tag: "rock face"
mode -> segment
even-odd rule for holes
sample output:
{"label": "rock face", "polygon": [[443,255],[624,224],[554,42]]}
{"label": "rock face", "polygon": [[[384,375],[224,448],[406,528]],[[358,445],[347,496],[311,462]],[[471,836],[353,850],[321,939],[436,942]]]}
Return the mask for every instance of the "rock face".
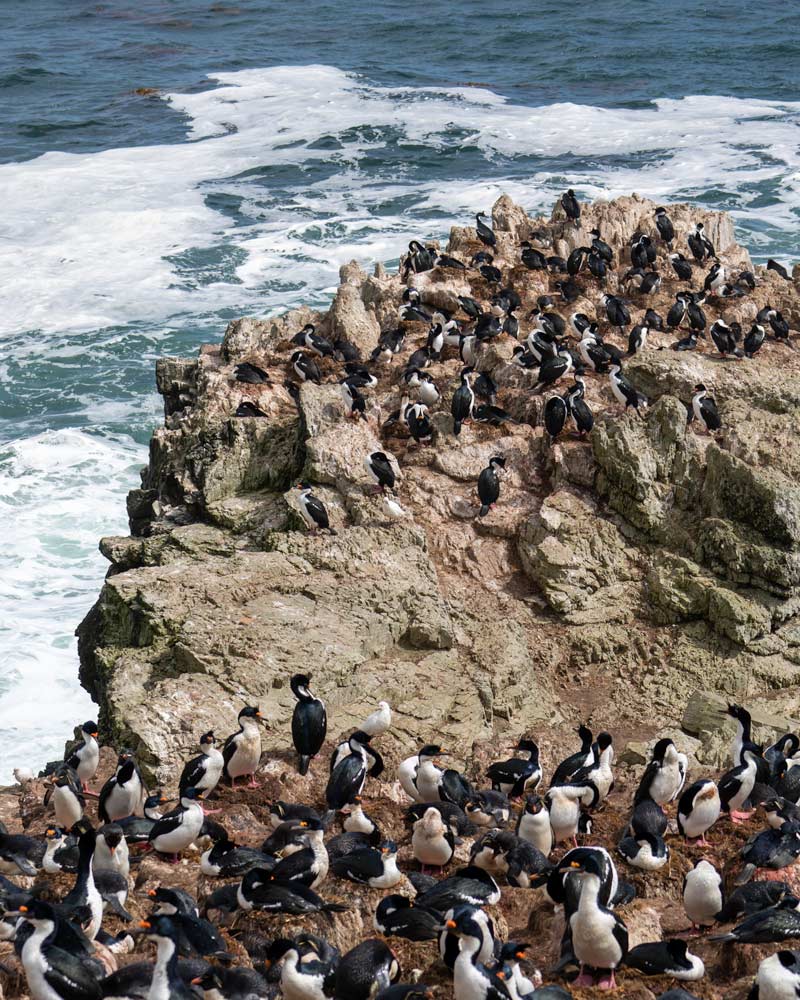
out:
{"label": "rock face", "polygon": [[[165,782],[205,728],[230,733],[242,702],[259,702],[273,726],[274,746],[285,748],[293,700],[286,681],[295,670],[309,672],[342,731],[386,697],[396,710],[395,753],[437,734],[456,745],[580,719],[639,739],[655,717],[679,727],[691,692],[744,700],[765,718],[800,716],[800,444],[800,364],[791,348],[770,339],[755,359],[721,359],[709,341],[694,353],[669,350],[675,334],[651,332],[647,351],[626,360],[626,376],[650,402],[643,416],[620,412],[604,375],[587,373],[587,397],[597,422],[586,440],[566,432],[552,445],[541,424],[545,398],[531,393],[537,375],[510,363],[512,343],[506,336],[482,344],[475,367],[498,383],[498,403],[520,422],[494,427],[469,421],[456,439],[448,409],[462,363],[452,347],[430,369],[443,399],[433,414],[434,442],[416,448],[401,423],[386,422],[403,395],[402,364],[426,340],[426,323],[408,322],[401,361],[373,367],[379,378],[361,421],[346,416],[340,391],[341,363],[322,360],[323,385],[304,384],[295,398],[284,388],[291,337],[308,321],[329,337],[347,339],[367,359],[382,332],[395,330],[404,282],[380,268],[370,277],[355,263],[342,267],[340,287],[327,314],[300,308],[274,320],[241,319],[229,325],[220,346],[205,346],[195,360],[161,359],[156,380],[165,402],[165,425],[154,432],[141,487],[128,496],[131,536],[101,541],[112,568],[99,599],[79,630],[83,682],[99,701],[105,738],[137,747],[144,765]],[[538,295],[556,292],[552,276],[519,264],[519,241],[544,233],[557,253],[588,244],[597,225],[618,261],[604,286],[582,272],[578,301],[555,306],[564,318],[579,310],[607,325],[600,295],[620,292],[634,232],[654,233],[652,203],[635,196],[585,207],[580,230],[564,219],[558,206],[550,219],[532,219],[506,196],[492,210],[503,285],[519,292],[521,328]],[[686,205],[669,207],[683,252],[686,234],[701,220],[729,274],[754,269],[757,288],[745,298],[707,298],[707,320],[739,321],[746,332],[759,309],[769,304],[800,326],[799,284],[752,265],[727,216]],[[409,276],[429,309],[459,310],[458,295],[471,295],[487,307],[494,290],[477,272],[439,269]],[[395,493],[408,516],[387,524],[382,498],[371,494],[363,459],[376,449],[389,453],[399,475]],[[302,477],[327,506],[336,536],[306,534],[293,488]],[[480,519],[474,482],[493,454],[507,458],[499,504]],[[687,420],[687,408],[697,383],[705,383],[718,402],[724,428],[712,437]],[[658,244],[662,288],[647,300],[631,292],[633,323],[651,306],[664,316],[681,284]],[[447,252],[467,261],[480,247],[473,229],[453,228]],[[245,360],[266,369],[270,382],[252,386],[235,381],[234,365]],[[261,417],[235,417],[244,400],[260,408]],[[693,287],[702,287],[703,268],[696,268]]]}

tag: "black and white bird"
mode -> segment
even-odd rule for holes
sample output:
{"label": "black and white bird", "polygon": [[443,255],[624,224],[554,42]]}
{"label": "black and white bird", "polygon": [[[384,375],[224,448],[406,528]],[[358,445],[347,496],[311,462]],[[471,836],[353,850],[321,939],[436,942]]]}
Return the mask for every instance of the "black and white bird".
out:
{"label": "black and white bird", "polygon": [[654,214],[656,227],[662,241],[670,247],[675,238],[675,233],[674,226],[664,207],[657,207]]}
{"label": "black and white bird", "polygon": [[321,375],[320,370],[316,362],[303,351],[295,351],[290,358],[290,363],[295,373],[302,382],[309,381],[317,385],[321,384]]}
{"label": "black and white bird", "polygon": [[364,459],[364,466],[367,473],[374,485],[374,491],[380,493],[394,488],[396,480],[396,475],[394,467],[388,455],[383,452],[373,452]]}
{"label": "black and white bird", "polygon": [[616,989],[615,971],[623,962],[628,952],[628,932],[624,923],[600,898],[601,887],[604,874],[601,861],[591,852],[581,860],[576,858],[569,861],[565,858],[559,870],[563,875],[576,871],[582,873],[582,881],[577,909],[570,917],[569,924],[572,934],[573,951],[580,966],[580,973],[575,982],[576,986],[594,986],[594,975],[588,969],[602,974],[599,984],[601,988]]}
{"label": "black and white bird", "polygon": [[676,252],[668,255],[672,267],[679,279],[683,281],[692,281],[693,269],[691,262],[687,260],[683,254]]}
{"label": "black and white bird", "polygon": [[331,528],[327,509],[322,501],[312,493],[312,486],[307,483],[300,483],[297,488],[299,492],[299,507],[301,515],[313,535],[317,535],[320,530],[328,531],[330,535],[337,535],[336,529]]}
{"label": "black and white bird", "polygon": [[723,907],[723,885],[722,878],[712,863],[705,859],[698,859],[691,870],[685,876],[683,886],[683,907],[694,929],[712,925],[718,919]]}
{"label": "black and white bird", "polygon": [[297,700],[293,712],[291,724],[293,743],[299,757],[298,771],[302,775],[307,774],[312,759],[319,753],[327,733],[327,716],[324,702],[309,691],[311,679],[310,675],[294,674],[290,680],[290,688]]}
{"label": "black and white bird", "polygon": [[726,274],[723,264],[718,261],[714,263],[706,276],[704,283],[704,291],[708,294],[718,294],[725,284]]}
{"label": "black and white bird", "polygon": [[398,936],[414,941],[425,941],[437,939],[442,921],[442,913],[417,905],[401,894],[390,894],[381,899],[376,908],[374,916],[374,925],[377,932],[386,936]]}
{"label": "black and white bird", "polygon": [[746,358],[753,358],[762,347],[766,338],[766,332],[764,326],[754,322],[744,339],[743,345],[744,353]]}
{"label": "black and white bird", "polygon": [[627,953],[624,963],[626,967],[635,969],[646,976],[667,976],[680,981],[697,981],[705,976],[705,967],[701,958],[689,952],[686,941],[679,938],[673,938],[667,941],[649,942],[635,946]]}
{"label": "black and white bird", "polygon": [[428,407],[420,401],[409,402],[408,397],[404,396],[401,402],[400,412],[410,435],[416,445],[427,443],[432,438],[433,429],[430,419]]}
{"label": "black and white bird", "polygon": [[645,269],[655,264],[657,253],[655,245],[650,237],[645,234],[638,233],[632,238],[630,248],[631,263],[634,268]]}
{"label": "black and white bird", "polygon": [[493,789],[501,791],[512,797],[520,797],[527,792],[534,792],[541,781],[542,769],[539,760],[539,746],[532,740],[522,737],[515,746],[515,750],[527,755],[527,760],[523,757],[514,757],[490,765],[487,771]]}
{"label": "black and white bird", "polygon": [[502,971],[498,973],[481,961],[479,957],[483,946],[483,930],[468,910],[459,910],[450,918],[445,920],[445,927],[458,938],[459,948],[453,967],[453,986],[454,996],[466,1000],[473,998],[484,1000],[502,1000],[510,997]]}
{"label": "black and white bird", "polygon": [[[335,973],[340,957],[339,950],[311,934],[294,939],[276,938],[270,945],[265,955],[265,963],[269,971],[280,966],[280,987],[282,996],[299,1000],[319,1000],[333,995]],[[249,993],[241,999],[249,1000]]]}
{"label": "black and white bird", "polygon": [[480,474],[478,479],[477,490],[481,506],[478,513],[479,518],[486,516],[496,503],[500,494],[500,484],[499,471],[505,468],[505,458],[501,456],[493,456],[489,461],[488,465]]}
{"label": "black and white bird", "polygon": [[206,795],[215,789],[221,777],[224,766],[224,760],[221,752],[216,746],[216,741],[213,731],[208,731],[201,736],[199,742],[201,753],[187,762],[183,769],[179,781],[179,797],[190,787],[194,787]]}
{"label": "black and white bird", "polygon": [[403,877],[397,866],[397,844],[391,840],[385,840],[376,848],[368,846],[357,849],[331,861],[331,872],[339,877],[378,889],[386,889],[394,887]]}
{"label": "black and white bird", "polygon": [[139,812],[142,799],[143,787],[138,767],[131,751],[124,750],[119,754],[116,772],[106,782],[99,793],[98,814],[100,819],[106,823],[114,822]]}
{"label": "black and white bird", "polygon": [[65,757],[65,764],[75,770],[81,782],[83,791],[88,791],[90,782],[95,776],[99,762],[100,749],[97,741],[98,731],[97,723],[93,721],[86,721],[81,728],[83,739],[71,749]]}
{"label": "black and white bird", "polygon": [[475,403],[475,395],[470,383],[470,378],[473,373],[471,368],[464,368],[460,374],[460,384],[454,393],[451,402],[451,413],[453,417],[453,434],[458,436],[465,421],[471,419]]}
{"label": "black and white bird", "polygon": [[178,807],[168,812],[154,823],[149,835],[149,842],[155,850],[162,854],[176,858],[193,843],[199,835],[204,823],[204,815],[199,791],[190,787],[185,790],[180,798]]}
{"label": "black and white bird", "polygon": [[594,416],[592,411],[585,399],[585,383],[583,377],[583,369],[580,365],[574,372],[574,383],[564,395],[576,433],[581,437],[592,431],[594,424]]}
{"label": "black and white bird", "polygon": [[712,325],[709,331],[710,338],[723,358],[729,355],[741,356],[742,352],[737,347],[737,343],[741,336],[741,328],[739,324],[735,322],[729,325],[722,320],[717,320]]}
{"label": "black and white bird", "polygon": [[609,366],[609,382],[612,393],[619,403],[623,404],[625,410],[632,406],[639,413],[647,404],[646,399],[640,394],[635,389],[622,373],[620,364],[615,362]]}
{"label": "black and white bird", "polygon": [[317,913],[344,912],[348,907],[344,905],[325,901],[314,891],[298,880],[292,881],[282,881],[275,878],[271,872],[260,868],[255,868],[246,873],[236,888],[236,898],[239,908],[247,912],[255,911],[302,916]]}
{"label": "black and white bird", "polygon": [[694,232],[688,236],[687,241],[690,250],[693,256],[698,263],[702,263],[707,259],[716,258],[716,253],[713,245],[705,234],[705,226],[701,223],[697,223]]}
{"label": "black and white bird", "polygon": [[547,270],[547,259],[544,253],[540,250],[533,247],[529,240],[521,242],[521,260],[524,266],[531,270]]}
{"label": "black and white bird", "polygon": [[602,296],[602,302],[605,308],[607,317],[611,326],[616,327],[621,330],[630,324],[631,317],[627,306],[623,300],[617,296],[607,294]]}
{"label": "black and white bird", "polygon": [[305,347],[314,354],[320,357],[328,357],[333,358],[335,355],[335,348],[333,343],[325,337],[317,333],[315,325],[309,322],[292,338],[291,342],[296,345]]}
{"label": "black and white bird", "polygon": [[668,311],[666,321],[669,329],[679,329],[687,316],[688,305],[690,298],[690,293],[684,292],[678,292],[675,297],[675,301]]}
{"label": "black and white bird", "polygon": [[367,939],[354,947],[341,958],[336,969],[332,996],[349,1000],[371,1000],[400,978],[400,966],[395,955],[385,943],[377,939]]}
{"label": "black and white bird", "polygon": [[[34,1000],[98,1000],[103,994],[97,971],[87,959],[90,946],[86,941],[86,950],[82,950],[72,942],[73,937],[78,935],[85,941],[80,931],[70,925],[67,941],[63,940],[63,932],[59,934],[65,924],[50,904],[36,898],[18,908],[23,919],[33,929],[21,945],[20,960],[26,976],[29,991]],[[59,946],[58,941],[67,946]]]}
{"label": "black and white bird", "polygon": [[543,419],[545,428],[550,438],[551,443],[555,441],[564,429],[569,413],[569,405],[566,398],[558,395],[554,395],[549,398],[545,405]]}
{"label": "black and white bird", "polygon": [[645,769],[636,792],[634,801],[637,803],[648,797],[661,806],[676,799],[684,784],[687,764],[685,755],[679,753],[672,739],[665,738],[657,741],[653,749],[650,761]]}
{"label": "black and white bird", "polygon": [[249,788],[259,787],[255,777],[262,751],[260,728],[261,712],[257,706],[246,706],[238,713],[239,730],[228,737],[224,743],[222,752],[224,761],[223,773],[231,782],[231,787],[235,787],[235,778],[250,776]]}
{"label": "black and white bird", "polygon": [[350,419],[359,419],[365,415],[366,411],[366,400],[360,391],[354,379],[347,377],[340,382],[340,390],[345,410],[346,416]]}
{"label": "black and white bird", "polygon": [[760,759],[760,749],[754,745],[750,744],[745,746],[742,751],[742,757],[743,763],[727,772],[720,778],[718,787],[722,810],[730,815],[732,822],[738,823],[750,817],[751,812],[745,810],[758,778],[758,763]]}
{"label": "black and white bird", "polygon": [[636,324],[630,331],[628,342],[628,355],[633,355],[642,352],[646,346],[649,334],[649,329],[646,325],[640,324]]}
{"label": "black and white bird", "polygon": [[330,860],[324,842],[325,824],[321,819],[311,818],[299,821],[300,848],[289,853],[285,851],[283,856],[271,870],[274,879],[281,882],[299,882],[311,889],[317,889],[328,875]]}
{"label": "black and white bird", "polygon": [[631,865],[646,871],[652,871],[660,869],[669,861],[670,851],[662,837],[651,833],[646,833],[641,835],[623,838],[618,845],[618,851],[626,860]]}
{"label": "black and white bird", "polygon": [[721,802],[716,783],[711,779],[701,779],[684,790],[678,802],[677,821],[679,832],[688,839],[693,839],[702,846],[708,846],[705,835],[719,817],[721,809]]}
{"label": "black and white bird", "polygon": [[518,817],[516,829],[517,836],[536,847],[546,858],[551,853],[553,844],[553,835],[548,810],[543,798],[538,795],[532,795],[527,797],[523,808]]}
{"label": "black and white bird", "polygon": [[571,371],[574,363],[571,352],[565,347],[561,347],[554,355],[543,358],[539,371],[536,384],[532,390],[532,394],[538,394],[546,387],[553,384]]}
{"label": "black and white bird", "polygon": [[46,793],[45,804],[52,804],[57,824],[67,829],[71,829],[83,816],[86,803],[82,788],[82,783],[76,771],[67,765],[62,765],[54,775],[52,788]]}
{"label": "black and white bird", "polygon": [[747,1000],[792,1000],[800,996],[800,958],[796,952],[787,950],[781,950],[761,960],[750,992]]}
{"label": "black and white bird", "polygon": [[212,846],[201,855],[200,864],[200,871],[205,875],[216,878],[240,878],[250,870],[259,867],[271,870],[278,861],[275,857],[253,848],[237,845],[221,826],[219,831],[215,831]]}
{"label": "black and white bird", "polygon": [[348,740],[349,753],[332,770],[325,793],[328,807],[337,811],[352,803],[361,793],[368,774],[376,778],[383,770],[383,761],[378,752],[369,746],[370,737],[365,733],[356,730]]}
{"label": "black and white bird", "polygon": [[720,430],[722,423],[714,398],[708,394],[706,386],[702,383],[698,383],[694,388],[691,407],[691,417],[700,421],[709,434]]}

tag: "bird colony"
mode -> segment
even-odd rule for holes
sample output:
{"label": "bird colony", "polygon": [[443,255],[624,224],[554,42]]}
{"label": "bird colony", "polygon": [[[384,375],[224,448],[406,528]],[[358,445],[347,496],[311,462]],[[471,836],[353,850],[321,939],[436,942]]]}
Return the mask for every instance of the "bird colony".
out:
{"label": "bird colony", "polygon": [[[198,733],[200,755],[174,764],[180,780],[169,792],[151,788],[132,750],[100,751],[98,725],[86,722],[79,742],[47,776],[44,814],[38,801],[21,833],[0,829],[0,920],[6,995],[48,1000],[114,998],[238,1000],[284,996],[288,1000],[489,1000],[614,995],[672,1000],[747,996],[764,1000],[800,997],[800,957],[791,947],[800,934],[800,897],[793,869],[800,852],[800,738],[789,732],[770,745],[757,742],[747,709],[735,704],[727,712],[736,729],[725,774],[705,773],[667,737],[650,743],[645,768],[634,777],[615,766],[614,731],[566,730],[547,760],[522,719],[507,749],[477,745],[455,754],[436,740],[384,759],[380,747],[392,734],[392,710],[385,700],[356,728],[332,740],[326,710],[309,673],[292,675],[291,759],[265,745],[262,712],[253,704],[240,707],[237,729],[220,743],[213,732]],[[348,420],[375,422],[370,393],[393,386],[398,407],[380,419],[380,442],[398,439],[421,451],[445,433],[458,443],[466,425],[484,423],[490,430],[523,419],[503,406],[502,392],[481,363],[487,352],[510,342],[509,362],[518,368],[552,447],[565,435],[591,436],[598,407],[639,421],[649,402],[625,373],[626,358],[649,349],[711,354],[725,364],[750,364],[763,347],[791,351],[789,323],[769,302],[756,311],[748,327],[722,317],[728,305],[750,298],[762,279],[747,267],[729,272],[701,222],[679,236],[665,206],[619,250],[598,229],[563,256],[564,234],[580,231],[582,207],[570,189],[556,208],[557,226],[530,232],[510,266],[496,257],[497,236],[485,215],[477,216],[470,254],[413,241],[399,263],[403,289],[396,316],[368,358],[344,337],[326,337],[310,322],[269,362],[239,361],[233,375],[239,386],[273,386],[297,401],[303,382],[336,384]],[[401,467],[387,443],[361,456],[365,473],[388,521],[408,517],[400,499]],[[496,453],[476,479],[471,517],[491,520],[500,505],[508,460]],[[685,416],[701,435],[715,435],[724,425],[724,404],[698,381]],[[310,535],[337,533],[312,481],[296,488],[297,511]],[[424,279],[433,274],[471,289],[446,310]],[[643,903],[669,899],[670,925],[642,925]],[[261,407],[243,391],[237,418],[263,417]],[[21,805],[42,784],[21,773]],[[668,287],[673,303],[663,316],[650,304]],[[524,286],[534,271],[541,291],[532,304]],[[771,260],[767,268],[790,282],[786,268]]]}

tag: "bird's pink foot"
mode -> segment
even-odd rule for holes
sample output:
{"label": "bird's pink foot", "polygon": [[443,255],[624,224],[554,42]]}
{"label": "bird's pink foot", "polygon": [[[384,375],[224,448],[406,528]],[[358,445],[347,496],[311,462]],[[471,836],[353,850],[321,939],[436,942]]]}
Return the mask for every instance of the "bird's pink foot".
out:
{"label": "bird's pink foot", "polygon": [[203,814],[207,816],[209,815],[213,815],[221,813],[223,811],[220,809],[207,809],[203,807]]}
{"label": "bird's pink foot", "polygon": [[580,974],[574,981],[574,985],[579,988],[588,987],[592,987],[594,983],[594,978],[592,975],[581,970]]}
{"label": "bird's pink foot", "polygon": [[598,984],[598,988],[602,990],[615,990],[617,986],[613,969],[609,976],[601,978]]}
{"label": "bird's pink foot", "polygon": [[261,787],[260,783],[255,780],[255,776],[253,774],[250,781],[247,786],[248,788],[253,789],[257,789]]}

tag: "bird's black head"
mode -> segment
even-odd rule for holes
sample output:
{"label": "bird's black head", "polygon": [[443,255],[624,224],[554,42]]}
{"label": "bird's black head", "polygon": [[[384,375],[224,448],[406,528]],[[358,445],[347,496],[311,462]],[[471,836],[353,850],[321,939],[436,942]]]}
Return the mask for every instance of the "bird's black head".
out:
{"label": "bird's black head", "polygon": [[524,809],[525,812],[531,815],[536,815],[541,812],[544,807],[544,801],[540,795],[532,795],[527,798]]}
{"label": "bird's black head", "polygon": [[118,765],[122,765],[129,760],[133,759],[133,751],[127,748],[123,748],[120,752],[118,756]]}
{"label": "bird's black head", "polygon": [[596,227],[590,230],[590,235],[595,236],[593,237],[599,238],[600,236],[600,229]]}
{"label": "bird's black head", "polygon": [[154,809],[161,805],[166,804],[169,800],[164,794],[162,790],[158,789],[151,795],[147,798],[144,804],[145,808]]}
{"label": "bird's black head", "polygon": [[309,832],[314,831],[325,831],[325,825],[320,818],[308,817],[298,822],[297,825],[301,830]]}
{"label": "bird's black head", "polygon": [[266,953],[264,964],[267,970],[279,962],[293,949],[297,947],[295,942],[288,938],[278,938],[271,943]]}
{"label": "bird's black head", "polygon": [[262,719],[262,714],[258,706],[246,706],[240,710],[238,717],[240,721],[243,718]]}
{"label": "bird's black head", "polygon": [[493,468],[497,466],[504,468],[506,463],[505,457],[501,456],[493,456],[489,461],[489,466]]}
{"label": "bird's black head", "polygon": [[124,839],[124,834],[122,829],[118,824],[111,823],[101,827],[98,831],[98,835],[103,836],[105,842],[109,849],[113,852]]}
{"label": "bird's black head", "polygon": [[538,753],[538,746],[534,741],[526,738],[521,738],[518,742],[515,748],[516,750],[531,753]]}
{"label": "bird's black head", "polygon": [[45,838],[48,840],[59,840],[65,836],[65,832],[63,828],[56,826],[49,826],[45,831]]}
{"label": "bird's black head", "polygon": [[301,491],[312,490],[312,485],[306,482],[302,482],[297,485],[297,489]]}
{"label": "bird's black head", "polygon": [[153,938],[166,938],[176,942],[178,935],[178,929],[172,919],[166,915],[154,915],[148,919],[139,921],[139,928],[147,936]]}
{"label": "bird's black head", "polygon": [[380,850],[383,856],[396,854],[398,849],[396,842],[390,838],[382,842],[380,846]]}
{"label": "bird's black head", "polygon": [[84,723],[82,727],[82,732],[88,736],[97,737],[99,731],[97,723],[91,720]]}
{"label": "bird's black head", "polygon": [[574,197],[574,190],[570,188],[567,191],[568,196],[573,197]]}
{"label": "bird's black head", "polygon": [[664,738],[657,741],[653,749],[652,756],[654,760],[661,762],[670,747],[675,745],[670,738]]}
{"label": "bird's black head", "polygon": [[194,801],[202,799],[202,790],[193,787],[189,787],[181,794],[181,801],[185,800]]}
{"label": "bird's black head", "polygon": [[666,209],[663,207],[657,207],[654,213],[657,216],[666,214]]}
{"label": "bird's black head", "polygon": [[588,874],[592,874],[602,877],[603,872],[600,860],[595,853],[588,853],[582,857],[572,857],[569,861],[565,861],[559,869],[559,873],[566,874],[577,872],[583,872]]}
{"label": "bird's black head", "polygon": [[704,392],[706,391],[706,387],[703,383],[699,383],[695,385],[694,390],[696,393],[699,392]]}
{"label": "bird's black head", "polygon": [[311,675],[303,674],[296,674],[291,677],[290,684],[291,689],[297,696],[300,689],[308,689],[311,682]]}
{"label": "bird's black head", "polygon": [[371,735],[359,730],[352,733],[349,739],[349,743],[351,744],[355,743],[360,746],[367,746],[371,740]]}
{"label": "bird's black head", "polygon": [[424,746],[419,750],[418,755],[419,758],[433,758],[443,753],[442,748],[438,745],[429,744]]}
{"label": "bird's black head", "polygon": [[602,732],[598,735],[597,740],[598,746],[601,752],[611,746],[613,742],[612,736],[606,732]]}
{"label": "bird's black head", "polygon": [[46,902],[35,898],[18,908],[18,912],[28,920],[34,923],[56,920],[56,914],[52,906]]}
{"label": "bird's black head", "polygon": [[210,746],[214,745],[215,741],[215,737],[213,731],[208,731],[201,736],[199,742],[201,746]]}
{"label": "bird's black head", "polygon": [[222,990],[223,982],[218,970],[211,965],[202,976],[199,976],[191,980],[192,985],[198,986],[204,991],[213,991]]}

